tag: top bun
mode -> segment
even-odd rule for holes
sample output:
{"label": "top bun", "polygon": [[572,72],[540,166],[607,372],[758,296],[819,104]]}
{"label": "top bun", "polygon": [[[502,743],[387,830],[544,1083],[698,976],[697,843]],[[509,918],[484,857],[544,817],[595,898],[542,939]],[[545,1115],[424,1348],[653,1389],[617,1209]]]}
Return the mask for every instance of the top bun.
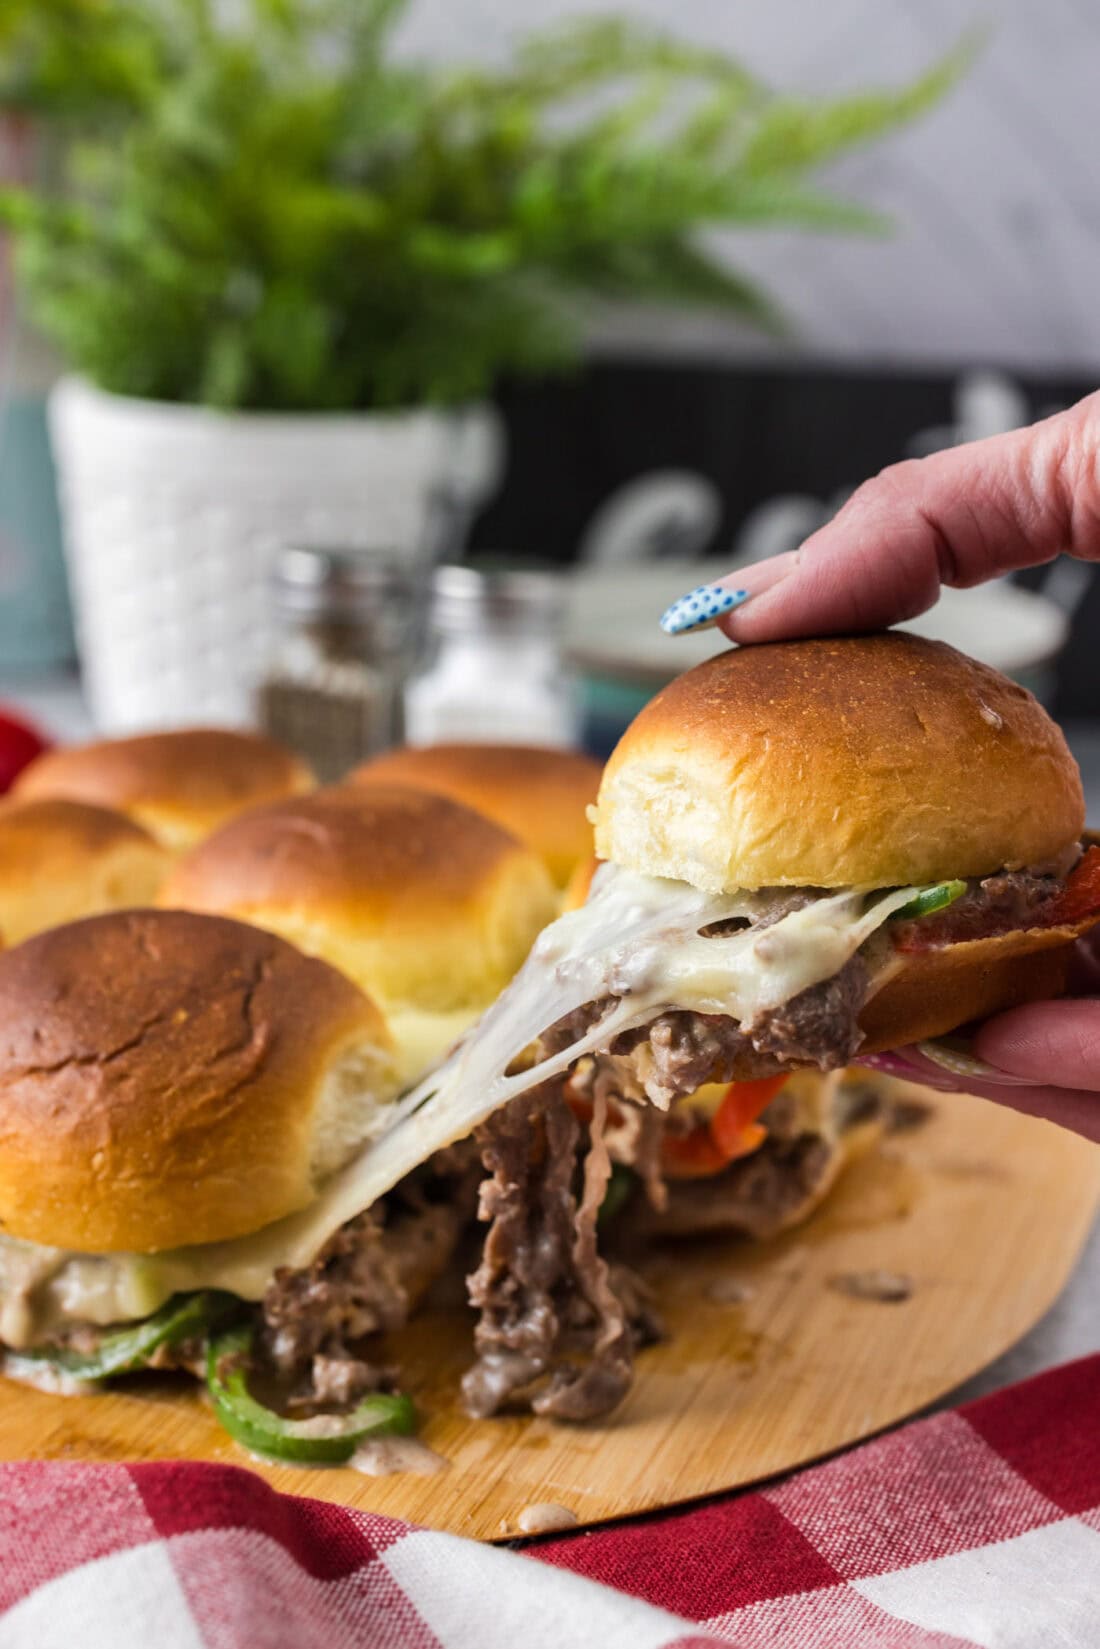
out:
{"label": "top bun", "polygon": [[393,1095],[387,1030],[374,1005],[336,970],[302,955],[276,937],[238,923],[180,912],[138,911],[100,915],[40,934],[0,956],[0,1223],[6,1235],[53,1247],[86,1252],[148,1252],[242,1236],[309,1204],[322,1181],[380,1124],[379,1104]]}
{"label": "top bun", "polygon": [[679,879],[711,892],[772,886],[903,886],[1056,862],[1084,828],[1084,806],[1079,772],[1061,733],[1031,695],[996,671],[939,642],[893,631],[876,635],[781,642],[727,651],[674,680],[634,719],[608,762],[599,797],[595,847],[600,857],[649,875]]}
{"label": "top bun", "polygon": [[160,904],[235,916],[272,930],[341,969],[380,1003],[403,1054],[403,1068],[410,1078],[438,1059],[496,997],[522,963],[538,933],[555,914],[554,890],[543,864],[516,839],[473,810],[430,792],[381,785],[328,790],[249,813],[229,823],[180,862],[160,894]]}
{"label": "top bun", "polygon": [[18,778],[13,790],[22,799],[63,797],[118,809],[145,827],[171,850],[182,852],[234,815],[250,807],[311,789],[315,781],[308,767],[290,751],[260,734],[222,729],[195,728],[106,740],[48,751],[34,760]]}
{"label": "top bun", "polygon": [[429,790],[472,807],[520,839],[542,858],[557,885],[564,888],[579,861],[592,853],[592,831],[586,809],[595,801],[600,779],[600,764],[579,752],[561,749],[504,745],[451,743],[392,750],[354,770],[348,781],[355,784],[396,783]]}
{"label": "top bun", "polygon": [[78,802],[45,799],[37,801],[9,801],[0,806],[0,934],[9,946],[45,928],[102,911],[150,904],[171,863],[168,853],[148,832],[119,812]]}

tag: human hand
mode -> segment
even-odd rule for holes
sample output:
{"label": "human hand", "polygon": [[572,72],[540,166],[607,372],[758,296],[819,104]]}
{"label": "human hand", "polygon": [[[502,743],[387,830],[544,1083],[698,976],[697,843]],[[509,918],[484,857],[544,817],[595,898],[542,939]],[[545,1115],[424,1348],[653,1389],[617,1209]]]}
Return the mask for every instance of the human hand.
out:
{"label": "human hand", "polygon": [[672,605],[661,624],[673,635],[716,624],[735,642],[746,643],[878,629],[922,613],[934,605],[942,586],[971,587],[1015,569],[1051,562],[1061,551],[1085,560],[1100,560],[1100,391],[1061,413],[1028,428],[893,466],[859,488],[837,514],[797,550],[746,566]]}
{"label": "human hand", "polygon": [[[1100,560],[1100,392],[1032,427],[892,467],[861,487],[834,518],[798,550],[747,566],[673,605],[661,623],[673,634],[716,624],[737,643],[763,642],[801,635],[875,630],[922,613],[934,604],[943,585],[968,588],[1015,569],[1047,562],[1062,552],[1087,560]],[[902,1050],[918,1074],[936,1087],[970,1091],[1056,1122],[1100,1143],[1100,948],[1087,939],[1079,945],[1075,990],[1094,994],[1026,1005],[990,1019],[976,1031],[972,1052],[989,1067],[988,1078],[955,1078],[915,1049]]]}
{"label": "human hand", "polygon": [[[988,1077],[956,1077],[914,1048],[901,1050],[913,1072],[912,1079],[942,1091],[965,1092],[996,1101],[1018,1111],[1048,1120],[1100,1144],[1100,1001],[1067,999],[1031,1004],[994,1017],[979,1029],[973,1044],[974,1054],[992,1067]],[[1057,1075],[1058,1085],[1050,1085],[1050,1075]]]}
{"label": "human hand", "polygon": [[913,1071],[913,1079],[943,1091],[965,1092],[992,1099],[1025,1113],[1049,1120],[1100,1143],[1100,1000],[1093,999],[1100,986],[1100,930],[1094,930],[1077,943],[1069,989],[1080,994],[1058,1000],[1033,1003],[995,1016],[978,1028],[971,1042],[971,1053],[989,1069],[983,1077],[957,1076],[914,1046],[898,1050]]}

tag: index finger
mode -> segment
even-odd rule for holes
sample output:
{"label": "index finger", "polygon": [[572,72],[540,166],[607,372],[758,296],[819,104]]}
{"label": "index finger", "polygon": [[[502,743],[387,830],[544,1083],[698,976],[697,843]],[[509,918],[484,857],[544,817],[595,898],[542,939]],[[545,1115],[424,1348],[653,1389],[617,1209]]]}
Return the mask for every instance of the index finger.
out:
{"label": "index finger", "polygon": [[726,582],[748,592],[750,599],[720,620],[724,633],[737,642],[757,642],[808,634],[848,633],[881,628],[924,612],[935,603],[942,585],[969,587],[1015,569],[1050,561],[1063,550],[1084,559],[1100,559],[1100,392],[1067,411],[1022,430],[894,466],[860,488],[836,516],[795,552],[740,569]]}

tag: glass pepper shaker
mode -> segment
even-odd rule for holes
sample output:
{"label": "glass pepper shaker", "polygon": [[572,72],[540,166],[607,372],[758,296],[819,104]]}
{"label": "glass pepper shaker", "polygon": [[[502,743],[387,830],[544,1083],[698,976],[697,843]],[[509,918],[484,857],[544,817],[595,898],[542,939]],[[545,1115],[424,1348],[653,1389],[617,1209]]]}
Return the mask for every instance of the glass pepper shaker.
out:
{"label": "glass pepper shaker", "polygon": [[340,780],[358,761],[403,740],[403,686],[416,660],[423,632],[425,591],[423,567],[403,555],[308,546],[288,546],[277,552],[269,585],[279,637],[257,693],[258,716],[264,730],[308,760],[323,783]]}

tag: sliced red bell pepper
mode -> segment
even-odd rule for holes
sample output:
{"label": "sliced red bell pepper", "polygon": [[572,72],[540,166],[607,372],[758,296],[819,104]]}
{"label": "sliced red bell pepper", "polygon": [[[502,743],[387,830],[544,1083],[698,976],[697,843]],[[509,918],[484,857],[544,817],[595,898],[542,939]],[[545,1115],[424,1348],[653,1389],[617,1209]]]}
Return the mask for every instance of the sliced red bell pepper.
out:
{"label": "sliced red bell pepper", "polygon": [[663,1166],[669,1178],[709,1177],[722,1171],[733,1161],[756,1150],[766,1137],[766,1129],[755,1120],[788,1079],[784,1073],[776,1076],[730,1084],[717,1110],[710,1120],[683,1136],[669,1135],[662,1145]]}
{"label": "sliced red bell pepper", "polygon": [[662,1166],[667,1179],[679,1179],[709,1177],[721,1172],[729,1161],[713,1140],[709,1126],[703,1123],[684,1135],[670,1135],[664,1139],[661,1149]]}
{"label": "sliced red bell pepper", "polygon": [[1089,847],[1068,878],[1064,889],[1044,914],[1045,921],[1054,926],[1076,923],[1100,911],[1100,846]]}
{"label": "sliced red bell pepper", "polygon": [[[753,1080],[731,1083],[718,1109],[711,1120],[711,1133],[720,1150],[731,1160],[752,1150],[762,1141],[764,1131],[755,1121],[787,1081],[787,1073]],[[754,1134],[753,1143],[746,1145],[746,1133]]]}

